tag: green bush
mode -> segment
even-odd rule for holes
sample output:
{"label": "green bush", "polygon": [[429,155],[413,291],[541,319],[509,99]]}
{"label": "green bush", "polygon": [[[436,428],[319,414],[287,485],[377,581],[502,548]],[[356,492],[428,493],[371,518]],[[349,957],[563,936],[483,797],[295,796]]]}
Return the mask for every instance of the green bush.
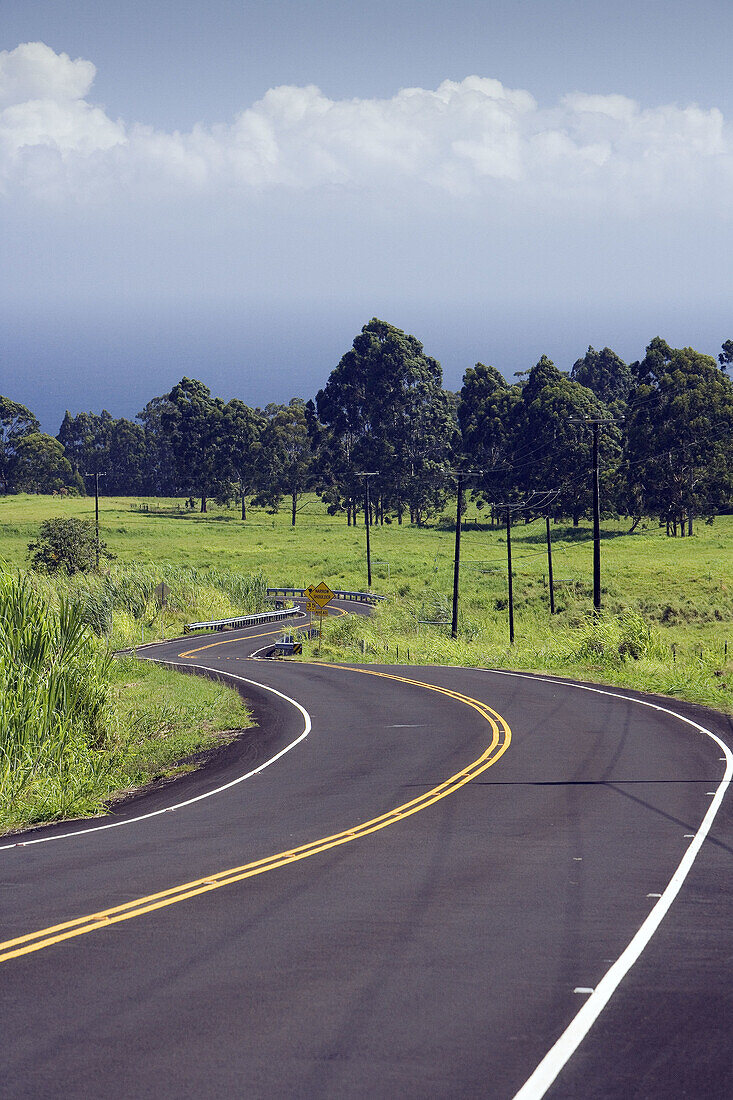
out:
{"label": "green bush", "polygon": [[[97,542],[95,525],[90,521],[73,517],[67,518],[58,517],[44,521],[41,525],[37,539],[28,544],[29,557],[34,568],[52,573],[61,572],[72,574],[79,572],[86,572],[95,568],[97,555]],[[99,542],[99,554],[108,558],[112,557],[107,550],[106,544]]]}

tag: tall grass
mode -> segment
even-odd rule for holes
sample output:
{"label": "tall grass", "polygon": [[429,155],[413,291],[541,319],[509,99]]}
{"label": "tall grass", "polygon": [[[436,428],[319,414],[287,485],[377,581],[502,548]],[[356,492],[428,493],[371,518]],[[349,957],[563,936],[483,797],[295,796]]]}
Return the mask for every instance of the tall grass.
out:
{"label": "tall grass", "polygon": [[[184,761],[193,754],[221,743],[222,732],[246,729],[251,723],[250,712],[235,690],[130,659],[113,661],[108,640],[96,636],[109,622],[104,615],[144,614],[149,602],[144,578],[124,569],[116,577],[85,578],[86,584],[45,583],[43,592],[38,577],[0,572],[0,831],[42,821],[103,811],[111,795],[193,767]],[[246,581],[231,589],[242,599],[259,599],[256,588],[250,595]],[[185,576],[180,583],[193,584],[197,577]]]}
{"label": "tall grass", "polygon": [[[207,620],[262,610],[265,606],[267,582],[262,573],[245,574],[227,570],[169,565],[152,566],[135,563],[115,563],[102,574],[76,574],[72,576],[34,574],[34,583],[56,606],[68,601],[95,634],[109,638],[114,648],[122,648],[142,639],[147,628],[148,638],[174,635],[181,632],[184,623],[193,619]],[[169,590],[162,610],[155,594],[155,590],[162,580]]]}
{"label": "tall grass", "polygon": [[[325,659],[380,663],[453,664],[546,672],[582,680],[598,681],[683,698],[733,714],[733,654],[726,654],[722,641],[716,645],[699,643],[669,647],[661,630],[634,609],[582,615],[573,607],[551,619],[537,611],[523,614],[517,621],[516,645],[508,645],[506,613],[471,607],[459,618],[458,639],[450,637],[450,625],[427,624],[419,619],[444,620],[449,617],[446,601],[413,601],[403,598],[378,606],[370,618],[352,616],[326,622],[320,654]],[[318,650],[317,642],[304,641],[305,658]]]}
{"label": "tall grass", "polygon": [[85,623],[77,607],[64,598],[56,609],[51,607],[26,579],[0,572],[0,804],[5,824],[26,818],[26,807],[33,803],[39,816],[59,816],[84,808],[86,798],[107,766],[108,682],[110,656]]}

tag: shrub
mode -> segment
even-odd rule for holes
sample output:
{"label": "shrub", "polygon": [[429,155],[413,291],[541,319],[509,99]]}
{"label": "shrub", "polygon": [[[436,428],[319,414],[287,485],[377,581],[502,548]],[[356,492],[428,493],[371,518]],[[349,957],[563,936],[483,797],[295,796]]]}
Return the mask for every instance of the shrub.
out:
{"label": "shrub", "polygon": [[[33,567],[53,574],[60,571],[70,574],[89,571],[95,567],[97,549],[96,530],[94,524],[88,520],[82,520],[74,517],[66,518],[57,517],[42,522],[37,540],[28,544],[29,556]],[[114,557],[107,551],[106,544],[99,542],[99,553],[108,558]]]}

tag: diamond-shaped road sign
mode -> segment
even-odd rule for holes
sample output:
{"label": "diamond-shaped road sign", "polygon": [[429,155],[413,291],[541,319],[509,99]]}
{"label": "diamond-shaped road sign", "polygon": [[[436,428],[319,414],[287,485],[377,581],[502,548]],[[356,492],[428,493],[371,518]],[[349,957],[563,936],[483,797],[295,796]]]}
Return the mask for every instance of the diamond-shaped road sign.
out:
{"label": "diamond-shaped road sign", "polygon": [[334,593],[330,589],[323,581],[318,586],[310,586],[305,590],[307,598],[322,608],[326,606],[334,597]]}

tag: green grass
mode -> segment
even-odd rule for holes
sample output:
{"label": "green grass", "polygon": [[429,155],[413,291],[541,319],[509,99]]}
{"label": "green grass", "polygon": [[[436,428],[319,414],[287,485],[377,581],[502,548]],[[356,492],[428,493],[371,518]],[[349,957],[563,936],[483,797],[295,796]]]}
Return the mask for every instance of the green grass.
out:
{"label": "green grass", "polygon": [[[592,546],[590,524],[552,526],[558,614],[549,618],[543,520],[513,528],[516,645],[509,649],[506,604],[506,547],[504,531],[490,530],[471,504],[462,541],[460,643],[453,643],[441,627],[418,627],[417,620],[450,618],[454,532],[449,517],[423,529],[395,523],[372,529],[373,589],[396,597],[396,603],[381,611],[372,629],[383,631],[374,643],[391,645],[391,658],[410,647],[410,659],[492,664],[551,671],[680,695],[730,710],[733,644],[733,516],[718,517],[712,526],[698,520],[693,538],[671,539],[652,520],[629,536],[626,521],[604,520],[602,556],[603,601],[609,630],[623,632],[624,615],[639,615],[655,634],[654,655],[621,658],[612,645],[595,654],[578,655],[576,640],[590,625]],[[238,574],[264,574],[269,584],[301,586],[325,580],[332,587],[365,588],[364,527],[348,528],[343,517],[330,517],[317,497],[304,499],[293,530],[286,506],[276,515],[253,508],[243,524],[236,509],[213,506],[207,516],[179,510],[179,502],[100,498],[101,534],[120,563],[139,562],[162,580],[166,569],[185,567]],[[0,498],[0,557],[20,565],[41,520],[58,514],[93,518],[94,500],[19,496]],[[361,636],[346,644],[337,633],[348,628],[333,619],[327,633],[337,632],[330,652],[352,658],[360,654]],[[181,607],[165,626],[168,635],[179,629],[187,610]],[[143,625],[147,638],[160,627],[160,614]]]}
{"label": "green grass", "polygon": [[154,780],[192,770],[194,763],[182,763],[188,757],[229,741],[238,733],[252,726],[251,712],[235,689],[192,675],[185,675],[136,658],[121,658],[114,662],[111,683],[111,703],[114,714],[113,738],[120,749],[116,765],[107,782],[108,792],[105,796],[145,785]]}
{"label": "green grass", "polygon": [[566,614],[549,623],[546,616],[525,611],[514,647],[509,645],[504,623],[491,616],[474,612],[460,617],[458,640],[450,638],[450,627],[417,625],[413,610],[404,601],[380,605],[370,619],[352,617],[327,621],[321,646],[315,641],[303,641],[303,660],[318,654],[321,659],[357,662],[404,664],[459,664],[467,666],[524,670],[634,688],[705,704],[733,714],[733,661],[726,659],[718,638],[714,645],[694,643],[677,645],[674,657],[663,631],[630,610],[617,614],[605,613],[599,618],[587,613],[574,615],[571,623]]}
{"label": "green grass", "polygon": [[243,729],[251,725],[250,713],[235,690],[195,677],[187,677],[135,659],[113,660],[107,642],[95,634],[86,620],[78,592],[63,591],[62,585],[44,592],[35,578],[0,571],[0,830],[19,828],[33,823],[101,812],[111,797],[191,766],[185,759],[220,742],[225,732]]}

